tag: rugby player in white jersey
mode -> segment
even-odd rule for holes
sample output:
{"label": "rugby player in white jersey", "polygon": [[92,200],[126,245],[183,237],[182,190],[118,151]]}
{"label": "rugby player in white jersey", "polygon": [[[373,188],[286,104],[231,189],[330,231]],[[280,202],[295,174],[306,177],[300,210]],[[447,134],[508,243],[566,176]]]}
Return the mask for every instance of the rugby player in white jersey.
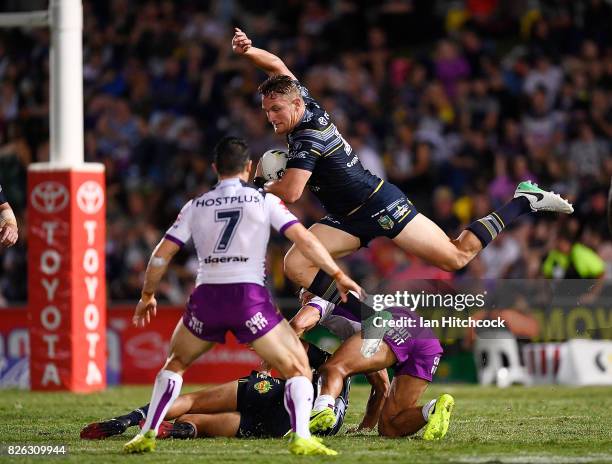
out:
{"label": "rugby player in white jersey", "polygon": [[244,141],[229,137],[219,142],[215,149],[214,167],[219,177],[219,183],[208,192],[188,202],[182,209],[175,222],[154,250],[147,267],[141,298],[136,308],[132,323],[142,328],[156,312],[155,292],[170,260],[189,239],[193,239],[199,262],[195,289],[188,301],[184,315],[177,325],[171,340],[170,352],[166,362],[156,379],[146,420],[141,432],[123,447],[127,453],[154,451],[157,430],[168,409],[180,393],[183,373],[201,355],[218,343],[224,343],[226,331],[231,331],[241,343],[249,343],[262,358],[285,378],[285,406],[291,419],[292,430],[288,449],[295,454],[311,454],[334,455],[338,453],[322,445],[322,441],[310,436],[309,423],[313,394],[310,369],[305,351],[296,334],[272,303],[264,284],[266,250],[271,226],[289,239],[324,271],[330,273],[344,297],[349,289],[360,292],[360,287],[342,272],[316,237],[302,226],[278,198],[246,183],[251,169],[248,148]]}

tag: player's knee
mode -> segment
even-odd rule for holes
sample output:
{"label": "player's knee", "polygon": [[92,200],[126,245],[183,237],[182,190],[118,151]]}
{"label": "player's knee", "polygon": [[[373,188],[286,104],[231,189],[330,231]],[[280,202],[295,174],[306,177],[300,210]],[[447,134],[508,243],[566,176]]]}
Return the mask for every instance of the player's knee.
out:
{"label": "player's knee", "polygon": [[292,281],[300,283],[300,278],[304,270],[312,266],[312,264],[297,248],[293,247],[287,252],[284,258],[284,272]]}
{"label": "player's knee", "polygon": [[320,366],[318,370],[321,375],[328,378],[330,377],[337,376],[344,378],[350,374],[349,369],[341,362],[336,362],[335,363],[333,359]]}
{"label": "player's knee", "polygon": [[293,377],[300,376],[304,376],[310,379],[312,378],[311,370],[306,357],[304,356],[303,358],[293,355],[286,357],[278,362],[277,368],[282,375],[287,379]]}
{"label": "player's knee", "polygon": [[395,425],[392,419],[383,415],[379,421],[378,427],[378,431],[379,435],[384,437],[391,438],[396,438],[406,436],[406,433]]}

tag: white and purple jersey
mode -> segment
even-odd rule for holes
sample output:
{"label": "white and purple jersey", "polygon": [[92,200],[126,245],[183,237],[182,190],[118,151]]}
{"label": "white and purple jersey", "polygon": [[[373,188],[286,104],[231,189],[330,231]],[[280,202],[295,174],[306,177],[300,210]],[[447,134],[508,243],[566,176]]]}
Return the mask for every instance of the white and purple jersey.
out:
{"label": "white and purple jersey", "polygon": [[359,319],[350,312],[340,306],[337,306],[319,297],[315,296],[307,304],[319,310],[321,317],[318,323],[328,329],[331,333],[335,335],[343,341],[349,338],[353,335],[361,331],[361,323]]}
{"label": "white and purple jersey", "polygon": [[188,202],[182,209],[173,225],[167,230],[165,238],[182,246],[192,237],[199,261],[196,286],[203,284],[253,283],[264,286],[266,252],[270,234],[270,226],[282,234],[289,227],[298,222],[297,218],[289,211],[278,197],[269,193],[265,194],[255,187],[236,178],[224,179],[208,192]]}
{"label": "white and purple jersey", "polygon": [[[409,375],[431,382],[440,360],[443,350],[433,331],[422,324],[422,317],[408,310],[397,307],[385,309],[391,313],[393,319],[409,318],[418,321],[413,328],[402,327],[398,328],[388,328],[383,336],[383,340],[389,347],[396,357],[396,363],[392,366],[396,375]],[[320,311],[321,316],[319,323],[343,341],[362,330],[359,319],[340,305],[335,305],[315,296],[307,303]]]}

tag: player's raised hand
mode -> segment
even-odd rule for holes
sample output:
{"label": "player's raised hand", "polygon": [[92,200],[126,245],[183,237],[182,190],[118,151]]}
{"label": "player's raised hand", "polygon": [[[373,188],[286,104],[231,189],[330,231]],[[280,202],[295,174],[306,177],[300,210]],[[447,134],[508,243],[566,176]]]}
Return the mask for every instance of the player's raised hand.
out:
{"label": "player's raised hand", "polygon": [[248,38],[246,34],[238,28],[235,28],[235,33],[232,40],[232,49],[234,53],[238,54],[242,54],[246,53],[251,46],[253,42]]}
{"label": "player's raised hand", "polygon": [[15,244],[18,238],[18,231],[17,226],[13,224],[8,223],[0,227],[0,245],[5,247],[9,247]]}
{"label": "player's raised hand", "polygon": [[154,296],[147,297],[143,296],[139,301],[136,307],[134,315],[132,320],[134,327],[145,327],[149,323],[151,319],[151,315],[155,316],[157,311],[157,302]]}
{"label": "player's raised hand", "polygon": [[363,292],[360,286],[349,277],[342,271],[338,271],[333,276],[336,283],[337,288],[343,302],[347,302],[347,293],[351,290],[355,291],[360,298],[362,296]]}

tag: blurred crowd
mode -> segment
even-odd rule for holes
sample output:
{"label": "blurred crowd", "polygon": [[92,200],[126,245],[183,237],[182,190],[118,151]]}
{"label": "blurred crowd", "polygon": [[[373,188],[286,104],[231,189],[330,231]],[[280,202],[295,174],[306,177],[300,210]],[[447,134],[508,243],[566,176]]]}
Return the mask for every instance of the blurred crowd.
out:
{"label": "blurred crowd", "polygon": [[[265,76],[232,53],[230,44],[234,25],[243,28],[256,45],[279,55],[326,109],[367,168],[402,188],[417,207],[454,238],[473,219],[481,217],[510,199],[518,181],[530,179],[569,198],[575,205],[574,216],[529,215],[499,236],[469,267],[455,277],[408,256],[383,238],[344,261],[366,289],[401,287],[403,281],[418,278],[612,278],[612,245],[605,218],[608,186],[611,178],[612,94],[612,6],[605,0],[548,0],[534,1],[466,0],[462,1],[394,0],[371,2],[364,0],[197,0],[111,0],[104,2],[84,0],[85,160],[105,164],[107,175],[107,268],[109,297],[113,302],[137,299],[149,254],[185,201],[214,185],[210,151],[221,135],[243,136],[250,143],[254,160],[269,148],[283,148],[285,141],[275,136],[262,111],[256,89]],[[20,218],[22,236],[18,246],[0,253],[0,306],[26,300],[25,178],[28,163],[48,160],[49,31],[44,29],[0,29],[0,182]],[[180,305],[188,294],[198,262],[188,248],[174,262],[159,296]],[[288,244],[276,236],[269,253],[270,286],[277,296],[292,296],[295,290],[282,275],[282,256]],[[309,194],[291,208],[308,225],[322,217],[322,209]]]}

